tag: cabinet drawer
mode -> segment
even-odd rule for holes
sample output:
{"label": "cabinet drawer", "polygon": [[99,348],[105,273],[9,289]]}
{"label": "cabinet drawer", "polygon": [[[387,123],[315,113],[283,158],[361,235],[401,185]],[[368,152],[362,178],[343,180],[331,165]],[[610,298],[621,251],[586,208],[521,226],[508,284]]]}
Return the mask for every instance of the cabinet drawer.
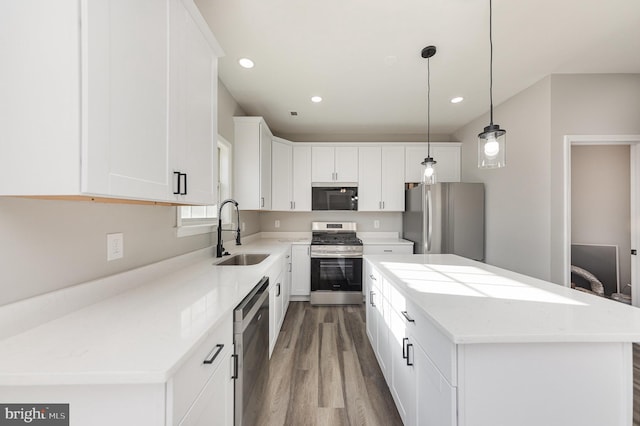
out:
{"label": "cabinet drawer", "polygon": [[438,329],[426,315],[409,300],[406,305],[406,311],[408,316],[414,320],[414,322],[409,322],[408,330],[411,335],[422,348],[427,355],[447,381],[453,386],[457,386],[456,349],[456,345]]}
{"label": "cabinet drawer", "polygon": [[373,254],[413,254],[413,246],[409,244],[383,245],[368,245],[364,244],[363,251],[364,255]]}
{"label": "cabinet drawer", "polygon": [[[167,405],[172,408],[171,423],[176,424],[186,413],[213,373],[223,361],[223,354],[233,347],[233,332],[232,317],[230,313],[216,328],[211,331],[204,341],[194,352],[168,382],[167,399]],[[210,362],[213,357],[212,363],[205,363],[205,360]],[[224,345],[221,349],[218,345]]]}

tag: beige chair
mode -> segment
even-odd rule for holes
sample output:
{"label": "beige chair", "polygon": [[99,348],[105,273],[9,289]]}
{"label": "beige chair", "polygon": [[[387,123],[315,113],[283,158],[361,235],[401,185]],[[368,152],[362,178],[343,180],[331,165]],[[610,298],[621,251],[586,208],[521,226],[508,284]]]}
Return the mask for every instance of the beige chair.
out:
{"label": "beige chair", "polygon": [[593,294],[600,296],[604,296],[604,287],[602,283],[593,274],[586,270],[577,266],[571,265],[571,273],[581,277],[585,279],[591,285],[591,290],[587,289],[577,286],[572,282],[571,287],[577,290]]}

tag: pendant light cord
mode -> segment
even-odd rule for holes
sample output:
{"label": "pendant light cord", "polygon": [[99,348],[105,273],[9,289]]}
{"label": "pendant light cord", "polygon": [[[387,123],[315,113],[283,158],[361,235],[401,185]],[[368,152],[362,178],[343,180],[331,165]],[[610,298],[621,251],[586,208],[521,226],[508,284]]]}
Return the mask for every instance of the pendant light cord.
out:
{"label": "pendant light cord", "polygon": [[430,157],[430,58],[427,58],[427,63],[428,77],[427,81],[428,93],[427,117],[427,133],[428,149],[428,153],[427,157]]}
{"label": "pendant light cord", "polygon": [[490,52],[490,125],[493,126],[493,53],[492,30],[492,0],[489,0],[489,30]]}

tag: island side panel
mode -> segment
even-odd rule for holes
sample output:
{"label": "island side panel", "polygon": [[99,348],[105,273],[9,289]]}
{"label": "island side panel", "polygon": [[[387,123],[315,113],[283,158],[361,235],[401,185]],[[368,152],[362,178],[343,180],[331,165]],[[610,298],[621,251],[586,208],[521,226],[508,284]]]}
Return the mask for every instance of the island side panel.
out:
{"label": "island side panel", "polygon": [[475,344],[459,345],[458,355],[459,381],[458,395],[459,407],[459,426],[513,425],[524,426],[564,426],[569,425],[592,426],[628,426],[632,424],[633,389],[632,380],[632,343],[509,343],[505,344]]}

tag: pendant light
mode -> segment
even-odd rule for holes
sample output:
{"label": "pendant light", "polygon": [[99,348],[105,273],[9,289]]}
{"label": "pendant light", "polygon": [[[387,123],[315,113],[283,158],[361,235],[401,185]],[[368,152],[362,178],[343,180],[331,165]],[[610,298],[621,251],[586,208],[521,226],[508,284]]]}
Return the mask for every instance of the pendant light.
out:
{"label": "pendant light", "polygon": [[430,156],[430,58],[434,56],[436,52],[436,46],[428,46],[421,50],[421,57],[427,59],[427,137],[427,156],[421,164],[424,166],[423,181],[424,185],[431,185],[436,183],[436,173],[435,166],[437,162]]}
{"label": "pendant light", "polygon": [[490,125],[485,127],[483,132],[478,135],[478,168],[500,168],[506,166],[506,131],[498,125],[493,123],[493,53],[492,30],[492,0],[489,0],[489,30],[490,52]]}

